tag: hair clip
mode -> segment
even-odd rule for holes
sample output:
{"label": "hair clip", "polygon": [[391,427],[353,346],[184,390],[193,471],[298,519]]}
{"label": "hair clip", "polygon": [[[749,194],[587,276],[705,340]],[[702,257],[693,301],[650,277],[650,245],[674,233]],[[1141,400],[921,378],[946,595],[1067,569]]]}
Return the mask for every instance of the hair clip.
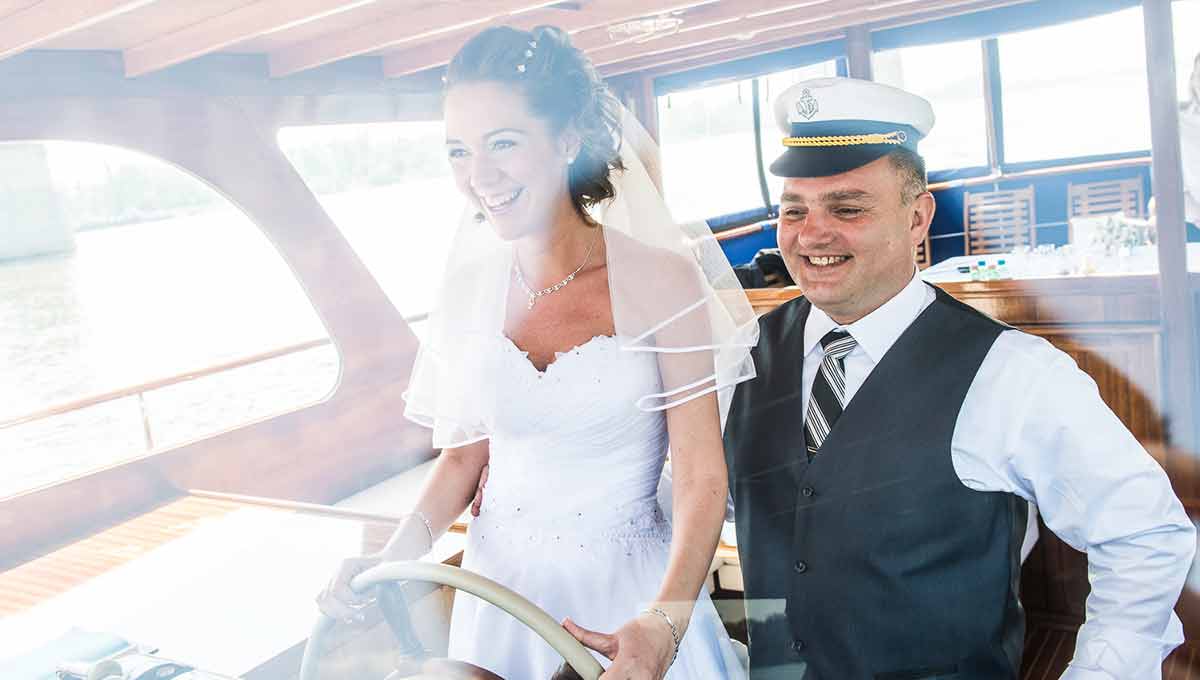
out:
{"label": "hair clip", "polygon": [[534,57],[534,51],[537,47],[537,41],[529,41],[528,43],[529,49],[526,49],[524,53],[524,61],[516,66],[516,70],[520,73],[525,73],[527,69],[527,62]]}

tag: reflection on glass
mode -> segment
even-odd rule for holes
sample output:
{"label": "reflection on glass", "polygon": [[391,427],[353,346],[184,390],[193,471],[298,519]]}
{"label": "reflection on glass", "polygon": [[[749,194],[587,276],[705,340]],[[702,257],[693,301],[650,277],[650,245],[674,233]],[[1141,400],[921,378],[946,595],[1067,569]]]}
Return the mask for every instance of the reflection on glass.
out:
{"label": "reflection on glass", "polygon": [[830,60],[823,62],[785,71],[777,72],[759,78],[759,86],[761,121],[760,143],[762,147],[764,170],[772,203],[777,204],[782,193],[784,180],[771,174],[767,168],[782,153],[784,148],[781,143],[782,134],[774,113],[774,102],[776,97],[788,87],[800,81],[815,78],[837,76],[836,60]]}
{"label": "reflection on glass", "polygon": [[[1184,192],[1184,213],[1190,239],[1194,239],[1200,219],[1200,0],[1177,0],[1171,5],[1174,27],[1175,71],[1180,109],[1179,120]],[[1200,259],[1190,256],[1188,260],[1189,272],[1200,272]],[[1197,244],[1189,244],[1190,249]]]}
{"label": "reflection on glass", "polygon": [[665,197],[675,219],[682,221],[698,220],[761,207],[762,201],[756,168],[753,127],[753,110],[750,81],[741,81],[667,95],[657,98]]}
{"label": "reflection on glass", "polygon": [[929,136],[920,142],[920,148],[930,170],[939,170],[983,166],[987,165],[986,105],[984,94],[982,53],[980,40],[965,41],[874,52],[872,65],[874,80],[915,93],[929,100],[936,114],[936,123]]}
{"label": "reflection on glass", "polygon": [[[191,393],[187,407],[156,391],[160,384],[230,362],[252,362],[254,356],[329,337],[286,263],[255,224],[202,182],[156,159],[114,148],[82,143],[0,144],[0,165],[22,180],[20,192],[0,192],[0,376],[0,450],[6,454],[0,468],[0,497],[65,478],[201,435],[209,434],[319,400],[335,384],[339,361],[331,346],[286,357],[290,367],[262,383],[261,374],[218,388],[209,380],[229,380],[215,375],[173,388]],[[61,405],[66,412],[16,425],[13,421]],[[236,394],[254,394],[254,399],[229,399]]]}
{"label": "reflection on glass", "polygon": [[361,260],[402,315],[410,318],[428,311],[465,202],[455,187],[445,155],[444,125],[439,121],[406,122],[295,127],[282,129],[277,139],[283,152],[315,194]]}
{"label": "reflection on glass", "polygon": [[1200,0],[1175,0],[1171,6],[1173,16],[1176,78],[1179,101],[1186,102],[1190,99],[1189,80],[1194,70],[1200,70],[1200,34]]}
{"label": "reflection on glass", "polygon": [[998,40],[1003,99],[1005,157],[1009,163],[1145,150],[1151,145],[1142,12],[1139,6],[1121,11],[1068,23],[1002,36]]}

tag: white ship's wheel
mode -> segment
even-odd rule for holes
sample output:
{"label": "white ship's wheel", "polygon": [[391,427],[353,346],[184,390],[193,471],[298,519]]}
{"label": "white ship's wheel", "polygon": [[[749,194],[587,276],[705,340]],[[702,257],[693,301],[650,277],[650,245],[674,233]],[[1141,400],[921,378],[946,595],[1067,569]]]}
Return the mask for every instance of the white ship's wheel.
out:
{"label": "white ship's wheel", "polygon": [[[604,670],[591,653],[544,611],[514,591],[473,572],[442,564],[409,561],[380,564],[357,575],[351,582],[351,588],[357,592],[400,581],[424,581],[452,587],[478,597],[503,610],[527,626],[545,640],[583,680],[597,680]],[[402,594],[397,589],[381,590],[380,603],[388,623],[402,645],[413,646],[416,639]],[[422,678],[471,678],[504,680],[489,672],[467,663],[445,660],[431,660],[422,667]],[[298,680],[318,680],[318,658],[324,636],[335,624],[334,619],[321,615],[312,630],[305,650]]]}

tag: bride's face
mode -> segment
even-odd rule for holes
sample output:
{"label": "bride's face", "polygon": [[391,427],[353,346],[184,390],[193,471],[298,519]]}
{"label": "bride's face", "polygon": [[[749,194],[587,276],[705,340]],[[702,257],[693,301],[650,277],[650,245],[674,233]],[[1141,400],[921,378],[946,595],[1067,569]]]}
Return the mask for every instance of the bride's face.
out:
{"label": "bride's face", "polygon": [[445,104],[446,149],[459,190],[478,206],[501,238],[511,240],[547,230],[565,204],[569,206],[567,168],[573,152],[568,135],[554,134],[547,122],[530,111],[522,94],[505,84],[490,82],[471,82],[454,85],[447,94]]}

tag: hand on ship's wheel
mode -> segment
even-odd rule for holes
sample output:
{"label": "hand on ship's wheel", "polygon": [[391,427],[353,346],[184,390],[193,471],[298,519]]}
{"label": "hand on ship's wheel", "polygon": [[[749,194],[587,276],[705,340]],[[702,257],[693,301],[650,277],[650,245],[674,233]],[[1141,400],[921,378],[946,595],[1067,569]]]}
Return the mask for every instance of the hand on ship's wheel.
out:
{"label": "hand on ship's wheel", "polygon": [[[380,585],[378,603],[404,654],[414,659],[413,668],[407,669],[422,678],[445,680],[505,680],[491,672],[468,663],[444,659],[426,658],[414,630],[406,602],[396,583],[400,581],[424,581],[452,587],[480,598],[512,615],[540,636],[565,659],[564,664],[553,680],[597,680],[604,670],[590,652],[548,614],[512,590],[472,572],[446,565],[412,561],[379,564],[355,576],[351,583],[353,591],[363,592]],[[322,639],[336,622],[322,613],[314,626],[306,646],[298,680],[318,680],[317,661]]]}

